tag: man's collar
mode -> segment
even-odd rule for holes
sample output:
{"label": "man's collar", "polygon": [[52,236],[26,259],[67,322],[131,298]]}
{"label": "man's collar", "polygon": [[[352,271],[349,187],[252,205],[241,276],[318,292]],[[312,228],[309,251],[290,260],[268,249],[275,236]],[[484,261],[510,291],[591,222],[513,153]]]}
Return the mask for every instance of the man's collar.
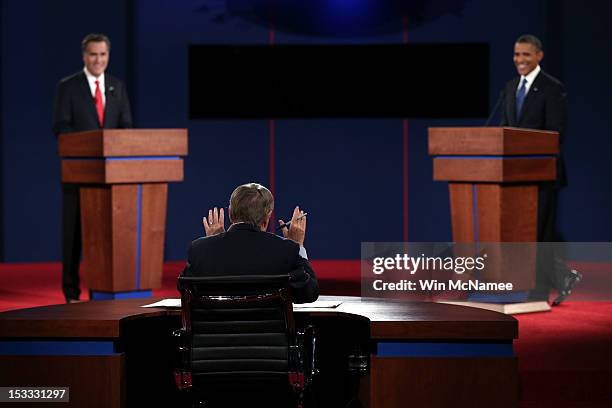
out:
{"label": "man's collar", "polygon": [[534,69],[529,73],[525,76],[521,76],[521,82],[525,79],[527,80],[528,84],[532,85],[534,81],[537,76],[540,73],[541,69],[541,68],[538,64],[535,69]]}
{"label": "man's collar", "polygon": [[233,223],[228,229],[228,231],[246,231],[244,230],[252,231],[261,232],[260,228],[252,224],[244,222],[236,222],[238,223]]}
{"label": "man's collar", "polygon": [[105,73],[101,74],[99,77],[95,77],[93,74],[88,71],[86,67],[84,67],[83,70],[87,78],[93,80],[97,80],[101,82],[102,83],[104,83],[105,77]]}

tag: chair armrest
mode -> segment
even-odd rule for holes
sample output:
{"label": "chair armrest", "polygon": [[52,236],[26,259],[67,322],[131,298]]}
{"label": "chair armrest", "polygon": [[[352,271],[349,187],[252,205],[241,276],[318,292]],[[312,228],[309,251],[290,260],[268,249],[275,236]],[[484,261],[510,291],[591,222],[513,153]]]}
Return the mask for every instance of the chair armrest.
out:
{"label": "chair armrest", "polygon": [[295,355],[295,367],[297,372],[303,373],[304,377],[304,382],[306,387],[310,384],[313,378],[318,373],[317,354],[317,332],[315,327],[309,324],[308,326],[298,329],[296,333]]}
{"label": "chair armrest", "polygon": [[370,356],[367,350],[360,346],[356,346],[358,347],[353,348],[348,356],[348,369],[350,373],[356,374],[360,376],[364,376],[368,374],[370,370]]}
{"label": "chair armrest", "polygon": [[190,359],[191,350],[190,345],[190,338],[185,329],[181,328],[173,331],[172,334],[174,341],[175,350],[174,367],[175,382],[178,390],[182,391],[190,389],[192,387],[192,383]]}

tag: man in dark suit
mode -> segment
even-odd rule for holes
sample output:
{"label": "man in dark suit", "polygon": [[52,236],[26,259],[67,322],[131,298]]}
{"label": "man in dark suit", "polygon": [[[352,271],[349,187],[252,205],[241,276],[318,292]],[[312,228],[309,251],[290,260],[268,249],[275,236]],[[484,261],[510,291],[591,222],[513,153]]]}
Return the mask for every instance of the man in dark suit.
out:
{"label": "man in dark suit", "polygon": [[520,76],[513,79],[507,83],[504,92],[504,108],[502,112],[502,126],[558,131],[562,136],[565,129],[567,117],[567,104],[566,93],[563,85],[560,81],[541,70],[539,64],[544,55],[541,47],[541,43],[536,37],[529,35],[522,35],[515,44],[514,55],[514,63]]}
{"label": "man in dark suit", "polygon": [[[319,289],[314,272],[308,261],[304,243],[306,224],[306,215],[296,206],[291,220],[283,230],[284,239],[267,231],[274,204],[274,200],[270,190],[254,182],[237,187],[230,197],[229,214],[231,225],[226,232],[224,226],[224,209],[209,210],[208,218],[203,217],[203,224],[206,236],[193,241],[189,249],[187,263],[182,276],[262,275],[277,274],[291,274],[290,283],[292,290],[294,303],[314,302],[318,297]],[[281,226],[285,225],[285,221],[279,220]]]}
{"label": "man in dark suit", "polygon": [[[61,80],[58,86],[55,99],[52,128],[56,136],[63,133],[78,132],[106,128],[132,128],[132,120],[129,102],[125,86],[117,79],[105,73],[109,61],[110,43],[108,37],[102,34],[89,34],[81,42],[84,69]],[[74,184],[63,184],[63,241],[62,255],[63,263],[62,286],[67,303],[78,300],[80,295],[79,267],[81,251],[80,210],[79,186]]]}
{"label": "man in dark suit", "polygon": [[[504,90],[501,126],[557,131],[560,135],[560,141],[562,144],[567,118],[567,97],[562,83],[542,70],[539,64],[544,56],[541,40],[532,35],[521,35],[515,43],[513,60],[519,76],[508,82]],[[557,305],[570,294],[573,287],[582,277],[579,273],[566,267],[552,247],[541,247],[546,254],[540,258],[535,290],[530,293],[532,300],[548,300],[550,288],[555,288],[559,295],[552,304]],[[560,154],[557,160],[557,181],[540,183],[538,203],[538,242],[557,242],[562,241],[556,229],[556,215],[559,189],[567,185],[567,178],[563,159]]]}

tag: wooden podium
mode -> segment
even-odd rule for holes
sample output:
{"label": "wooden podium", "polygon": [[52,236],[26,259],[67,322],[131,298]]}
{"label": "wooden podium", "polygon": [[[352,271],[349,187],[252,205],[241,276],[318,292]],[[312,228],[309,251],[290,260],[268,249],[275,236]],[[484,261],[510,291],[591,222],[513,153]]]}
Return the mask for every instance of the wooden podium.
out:
{"label": "wooden podium", "polygon": [[[478,127],[474,128],[428,128],[429,154],[433,156],[433,180],[449,182],[450,202],[453,242],[460,243],[537,242],[538,183],[544,181],[554,181],[556,177],[556,156],[559,152],[559,137],[558,132],[502,127]],[[531,254],[522,254],[522,260],[527,267],[520,271],[507,265],[516,265],[516,259],[503,259],[510,254],[503,250],[493,261],[498,263],[489,269],[491,280],[516,282],[516,289],[526,290],[534,286],[535,273],[535,244]],[[525,245],[519,249],[530,251]]]}
{"label": "wooden podium", "polygon": [[183,180],[183,156],[188,155],[187,129],[106,129],[59,135],[59,154],[61,158],[61,182],[80,184],[81,222],[83,249],[83,277],[92,294],[92,299],[107,299],[151,296],[152,288],[161,288],[168,182]]}

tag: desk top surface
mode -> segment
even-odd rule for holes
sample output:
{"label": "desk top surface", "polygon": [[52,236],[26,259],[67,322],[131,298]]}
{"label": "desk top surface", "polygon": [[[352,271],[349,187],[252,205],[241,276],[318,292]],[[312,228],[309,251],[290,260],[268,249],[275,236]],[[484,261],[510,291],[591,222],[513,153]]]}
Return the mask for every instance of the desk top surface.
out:
{"label": "desk top surface", "polygon": [[[337,316],[345,318],[366,319],[370,321],[371,338],[380,340],[409,339],[463,339],[510,340],[518,337],[518,322],[513,317],[494,312],[468,307],[425,302],[405,302],[370,298],[321,296],[320,300],[339,300],[343,303],[335,309],[316,309],[300,310],[296,313],[308,313],[314,316]],[[121,334],[121,325],[134,319],[152,318],[167,316],[180,316],[180,309],[152,308],[143,308],[139,306],[152,303],[153,299],[131,299],[127,300],[94,301],[71,304],[64,304],[9,311],[0,313],[0,338],[8,339],[37,337],[54,338],[118,338]]]}

